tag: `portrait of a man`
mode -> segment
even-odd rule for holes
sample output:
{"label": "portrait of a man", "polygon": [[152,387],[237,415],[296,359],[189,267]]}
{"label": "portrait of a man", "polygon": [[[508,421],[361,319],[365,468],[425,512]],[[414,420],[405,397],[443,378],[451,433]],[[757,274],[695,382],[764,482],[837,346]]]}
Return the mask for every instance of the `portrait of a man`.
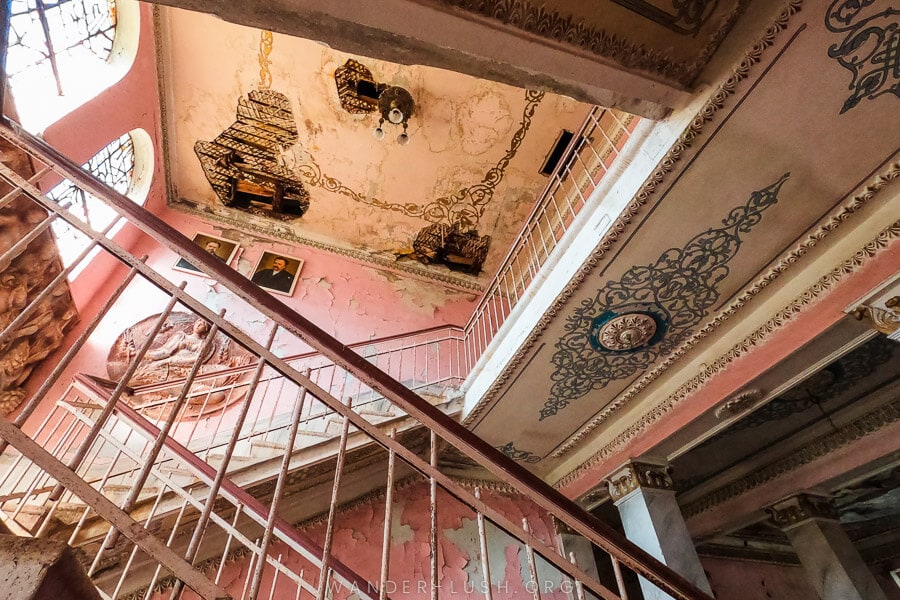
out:
{"label": "portrait of a man", "polygon": [[287,295],[292,295],[296,284],[296,280],[303,263],[303,259],[281,255],[266,251],[261,256],[254,270],[251,281],[263,288],[276,293]]}
{"label": "portrait of a man", "polygon": [[[231,262],[236,254],[239,247],[239,243],[203,233],[196,233],[193,238],[193,242],[204,249],[208,253],[223,261],[227,264]],[[180,258],[172,268],[196,274],[203,274],[200,270],[183,258]]]}

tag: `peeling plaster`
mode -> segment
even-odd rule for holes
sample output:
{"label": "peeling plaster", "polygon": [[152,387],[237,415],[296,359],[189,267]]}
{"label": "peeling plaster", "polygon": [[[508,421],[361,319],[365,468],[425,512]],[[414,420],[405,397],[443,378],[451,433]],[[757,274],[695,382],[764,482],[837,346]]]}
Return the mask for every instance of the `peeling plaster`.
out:
{"label": "peeling plaster", "polygon": [[485,86],[481,86],[467,102],[456,109],[455,123],[461,142],[461,150],[471,156],[478,156],[488,151],[510,132],[515,122],[510,113],[510,108],[506,98],[498,95],[496,91]]}

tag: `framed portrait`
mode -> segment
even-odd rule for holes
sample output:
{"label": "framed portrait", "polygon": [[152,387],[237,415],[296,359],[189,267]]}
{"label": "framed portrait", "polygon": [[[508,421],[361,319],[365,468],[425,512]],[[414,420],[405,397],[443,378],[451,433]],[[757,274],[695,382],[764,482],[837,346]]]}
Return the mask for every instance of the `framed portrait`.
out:
{"label": "framed portrait", "polygon": [[294,291],[300,271],[304,261],[302,259],[264,250],[255,267],[250,280],[262,288],[274,293],[291,296]]}
{"label": "framed portrait", "polygon": [[[227,264],[231,263],[237,253],[239,246],[237,242],[204,233],[196,232],[192,239],[193,242]],[[194,266],[184,258],[180,258],[172,268],[189,273],[205,275],[202,271]]]}

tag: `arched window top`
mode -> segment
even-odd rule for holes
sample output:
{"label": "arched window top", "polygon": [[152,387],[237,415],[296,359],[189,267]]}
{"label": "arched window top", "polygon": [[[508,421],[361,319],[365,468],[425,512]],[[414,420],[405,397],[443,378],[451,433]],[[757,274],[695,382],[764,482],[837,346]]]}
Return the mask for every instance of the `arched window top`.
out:
{"label": "arched window top", "polygon": [[[146,200],[153,169],[152,142],[149,135],[143,129],[136,129],[121,136],[103,148],[83,165],[84,169],[120,193],[127,196],[137,204],[143,205]],[[84,191],[68,180],[63,180],[46,193],[47,197],[66,207],[69,212],[97,232],[105,232],[111,238],[121,227],[117,213],[106,204]],[[62,220],[56,220],[51,226],[57,239],[61,257],[65,266],[72,264],[88,245],[89,239]],[[82,261],[80,266],[70,276],[73,280],[88,261]]]}
{"label": "arched window top", "polygon": [[23,125],[33,131],[42,130],[68,112],[79,106],[122,77],[132,64],[137,48],[139,9],[135,0],[12,0],[7,65],[10,86]]}

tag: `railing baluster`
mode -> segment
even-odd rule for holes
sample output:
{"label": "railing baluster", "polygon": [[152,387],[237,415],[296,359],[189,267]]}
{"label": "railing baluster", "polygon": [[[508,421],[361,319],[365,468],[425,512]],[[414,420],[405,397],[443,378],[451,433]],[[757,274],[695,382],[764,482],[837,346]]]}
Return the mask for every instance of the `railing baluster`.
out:
{"label": "railing baluster", "polygon": [[[193,564],[217,497],[227,473],[229,464],[236,446],[248,412],[254,397],[256,389],[267,363],[264,358],[260,358],[258,362],[245,399],[234,423],[233,430],[215,479],[210,487],[205,503],[196,524],[190,541],[184,555],[186,561]],[[266,347],[271,347],[279,326],[275,325],[270,332],[267,340]],[[182,587],[180,583],[176,582],[172,595],[173,600],[177,599]]]}
{"label": "railing baluster", "polygon": [[[102,410],[95,423],[88,433],[81,446],[67,464],[70,469],[75,470],[80,466],[89,447],[104,425],[130,380],[164,324],[168,318],[177,302],[177,298],[172,296],[128,366],[120,381],[116,386],[107,404]],[[57,500],[62,491],[62,487],[57,484],[50,496],[50,500]],[[186,282],[182,282],[179,289],[183,290],[186,286]]]}
{"label": "railing baluster", "polygon": [[[538,578],[537,565],[534,550],[526,541],[525,543],[526,556],[529,569],[529,573],[532,581],[533,587],[532,593],[534,600],[541,600],[541,583]],[[527,533],[531,533],[530,527],[526,518],[522,519],[523,530]]]}
{"label": "railing baluster", "polygon": [[[386,591],[389,576],[390,564],[391,536],[393,509],[394,478],[395,460],[395,453],[389,449],[388,456],[387,481],[385,499],[385,512],[383,530],[383,538],[380,575],[379,584],[379,600],[386,600],[387,596]],[[395,430],[391,430],[390,438],[395,438]]]}
{"label": "railing baluster", "polygon": [[291,423],[286,446],[269,510],[268,518],[260,547],[260,559],[254,572],[249,592],[249,600],[256,600],[262,579],[269,547],[275,527],[278,505],[284,492],[284,488],[288,475],[298,428],[300,415],[307,393],[306,388],[301,388],[299,400],[295,402],[291,417]]}
{"label": "railing baluster", "polygon": [[[489,561],[487,537],[486,536],[486,528],[484,515],[476,509],[476,515],[482,572],[484,583],[484,594],[485,600],[492,600],[492,581]],[[479,487],[474,488],[474,495],[477,500],[481,501],[481,492]]]}
{"label": "railing baluster", "polygon": [[[429,535],[430,558],[430,579],[431,587],[430,594],[431,600],[438,600],[439,586],[437,524],[437,483],[434,476],[430,474],[429,479],[430,537]],[[429,463],[433,469],[437,470],[437,437],[433,429],[430,433],[430,450]]]}
{"label": "railing baluster", "polygon": [[338,494],[342,477],[346,453],[350,422],[346,414],[343,418],[342,429],[336,461],[335,474],[328,514],[322,556],[319,567],[320,573],[317,600],[324,600],[330,578],[331,551],[335,521],[335,517],[338,501]]}

